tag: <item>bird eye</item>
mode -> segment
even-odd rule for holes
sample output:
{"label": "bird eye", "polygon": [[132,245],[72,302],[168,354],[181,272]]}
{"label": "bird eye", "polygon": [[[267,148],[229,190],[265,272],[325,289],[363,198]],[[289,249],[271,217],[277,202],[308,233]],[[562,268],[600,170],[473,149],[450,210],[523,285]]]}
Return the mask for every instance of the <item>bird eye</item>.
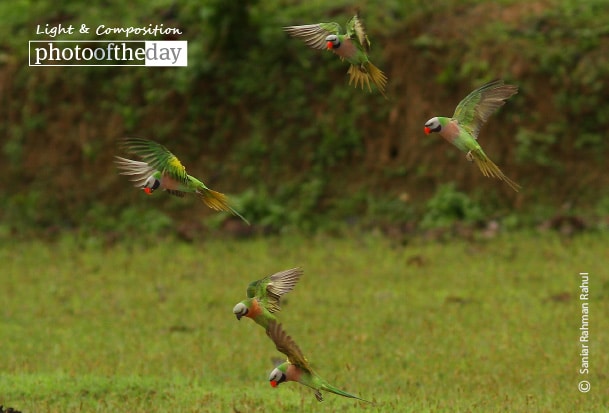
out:
{"label": "bird eye", "polygon": [[144,187],[149,188],[153,185],[150,184],[152,184],[154,179],[152,176],[150,177],[145,181],[144,186]]}
{"label": "bird eye", "polygon": [[144,185],[144,188],[149,188],[152,190],[157,190],[160,185],[160,181],[153,176],[150,176],[146,181]]}
{"label": "bird eye", "polygon": [[279,381],[279,378],[280,380],[282,374],[278,369],[274,369],[271,373],[269,377],[269,381]]}
{"label": "bird eye", "polygon": [[425,126],[428,127],[433,130],[439,126],[439,122],[437,118],[432,118],[425,123]]}

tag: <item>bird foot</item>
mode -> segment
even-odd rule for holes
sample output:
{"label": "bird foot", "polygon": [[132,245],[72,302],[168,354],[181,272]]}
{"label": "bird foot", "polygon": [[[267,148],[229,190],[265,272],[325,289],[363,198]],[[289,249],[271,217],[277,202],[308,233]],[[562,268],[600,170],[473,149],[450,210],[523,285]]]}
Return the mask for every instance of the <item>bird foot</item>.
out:
{"label": "bird foot", "polygon": [[315,396],[318,402],[322,402],[323,400],[323,398],[322,393],[318,390],[315,391]]}
{"label": "bird foot", "polygon": [[470,162],[474,161],[473,160],[473,156],[471,151],[472,150],[468,151],[466,155],[466,159]]}

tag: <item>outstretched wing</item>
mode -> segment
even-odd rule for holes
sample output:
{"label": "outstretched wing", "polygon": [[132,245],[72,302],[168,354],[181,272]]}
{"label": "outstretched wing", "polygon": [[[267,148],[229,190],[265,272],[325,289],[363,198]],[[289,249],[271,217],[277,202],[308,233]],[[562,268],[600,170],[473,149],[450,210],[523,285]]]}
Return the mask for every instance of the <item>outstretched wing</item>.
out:
{"label": "outstretched wing", "polygon": [[115,162],[119,170],[121,175],[127,175],[137,188],[143,188],[145,185],[149,177],[157,171],[145,162],[137,161],[115,156]]}
{"label": "outstretched wing", "polygon": [[280,297],[285,294],[291,291],[299,280],[303,273],[302,269],[298,268],[295,268],[277,273],[270,276],[270,281],[266,286],[266,300],[262,300],[263,304],[265,305],[269,312],[273,313],[280,310]]}
{"label": "outstretched wing", "polygon": [[481,127],[496,110],[504,104],[506,100],[518,92],[518,87],[513,85],[505,85],[503,80],[495,80],[480,87],[472,92],[458,104],[452,118],[457,120],[460,126],[469,132],[473,137],[477,139]]}
{"label": "outstretched wing", "polygon": [[362,47],[365,52],[368,52],[370,47],[370,42],[366,33],[365,28],[361,19],[359,15],[359,10],[356,10],[356,14],[348,21],[347,26],[347,35],[352,39],[355,37]]}
{"label": "outstretched wing", "polygon": [[323,23],[295,26],[288,26],[283,28],[290,36],[304,40],[305,43],[312,48],[322,50],[326,49],[326,37],[331,34],[339,35],[341,31],[340,24],[333,22]]}
{"label": "outstretched wing", "polygon": [[293,289],[303,274],[303,270],[299,268],[293,268],[269,276],[257,281],[252,282],[248,287],[247,292],[247,297],[252,298],[256,297],[267,309],[271,314],[280,310],[280,297]]}
{"label": "outstretched wing", "polygon": [[312,374],[312,370],[307,360],[298,346],[294,341],[283,329],[281,324],[278,324],[276,320],[271,320],[266,331],[267,334],[275,344],[277,350],[286,355],[290,363]]}
{"label": "outstretched wing", "polygon": [[171,153],[167,148],[160,144],[146,139],[133,137],[128,137],[123,140],[122,145],[127,152],[140,156],[148,165],[154,169],[161,171],[162,174],[180,182],[188,183],[188,176],[185,168],[176,156]]}

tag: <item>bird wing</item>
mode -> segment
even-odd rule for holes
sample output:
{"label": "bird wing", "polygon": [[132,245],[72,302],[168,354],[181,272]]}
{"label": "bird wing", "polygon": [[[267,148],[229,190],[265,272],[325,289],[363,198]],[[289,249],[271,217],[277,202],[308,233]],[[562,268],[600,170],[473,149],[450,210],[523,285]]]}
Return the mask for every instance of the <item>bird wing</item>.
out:
{"label": "bird wing", "polygon": [[160,144],[146,139],[140,138],[130,137],[123,140],[122,145],[128,152],[139,156],[148,164],[153,168],[160,171],[164,175],[183,183],[188,183],[188,176],[185,168],[176,156],[171,153],[167,148]]}
{"label": "bird wing", "polygon": [[322,50],[326,49],[326,37],[331,34],[340,35],[341,29],[340,24],[333,22],[321,23],[296,26],[288,26],[283,28],[290,36],[304,40],[305,43],[312,48]]}
{"label": "bird wing", "polygon": [[283,329],[281,324],[278,324],[276,320],[271,320],[266,331],[267,334],[275,344],[277,350],[286,355],[290,363],[312,374],[312,370],[307,360],[298,346],[294,341]]}
{"label": "bird wing", "polygon": [[280,297],[285,294],[291,291],[299,280],[303,273],[302,269],[298,268],[293,268],[269,276],[257,281],[250,283],[247,290],[247,298],[256,298],[266,307],[268,311],[272,313],[280,311]]}
{"label": "bird wing", "polygon": [[453,115],[453,119],[457,120],[460,126],[470,133],[476,140],[481,126],[487,121],[491,114],[504,104],[506,99],[512,96],[518,92],[518,87],[513,85],[505,85],[503,80],[495,80],[484,85],[473,91],[465,98],[457,106]]}
{"label": "bird wing", "polygon": [[347,24],[347,35],[352,39],[355,37],[362,47],[365,52],[368,52],[370,47],[370,42],[366,33],[364,25],[359,15],[359,9],[355,15],[351,18]]}
{"label": "bird wing", "polygon": [[[259,288],[265,281],[268,277],[262,278],[264,279],[254,281],[249,284],[247,290],[247,298],[255,298],[258,294]],[[261,288],[264,289],[264,287]]]}
{"label": "bird wing", "polygon": [[130,180],[134,183],[136,188],[144,188],[146,182],[149,177],[157,171],[145,162],[137,161],[115,156],[115,162],[120,174],[130,176]]}
{"label": "bird wing", "polygon": [[271,313],[273,313],[280,310],[280,297],[293,289],[299,280],[303,273],[302,269],[298,268],[294,268],[271,275],[270,280],[266,286],[266,300],[262,300],[264,304]]}

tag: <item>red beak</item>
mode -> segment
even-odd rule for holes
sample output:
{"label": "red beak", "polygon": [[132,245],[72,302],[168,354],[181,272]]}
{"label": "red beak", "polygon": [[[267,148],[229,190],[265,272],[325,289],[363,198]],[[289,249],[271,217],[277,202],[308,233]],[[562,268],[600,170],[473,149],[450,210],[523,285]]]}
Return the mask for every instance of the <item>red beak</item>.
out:
{"label": "red beak", "polygon": [[428,135],[431,133],[431,129],[430,128],[426,126],[424,129],[425,134]]}
{"label": "red beak", "polygon": [[270,383],[273,388],[277,387],[277,381],[273,380],[274,381],[270,381]]}
{"label": "red beak", "polygon": [[327,48],[328,50],[332,50],[333,48],[333,43],[330,41],[328,41],[327,44]]}
{"label": "red beak", "polygon": [[146,187],[145,186],[144,191],[145,193],[149,195],[152,195],[152,190],[150,188]]}

